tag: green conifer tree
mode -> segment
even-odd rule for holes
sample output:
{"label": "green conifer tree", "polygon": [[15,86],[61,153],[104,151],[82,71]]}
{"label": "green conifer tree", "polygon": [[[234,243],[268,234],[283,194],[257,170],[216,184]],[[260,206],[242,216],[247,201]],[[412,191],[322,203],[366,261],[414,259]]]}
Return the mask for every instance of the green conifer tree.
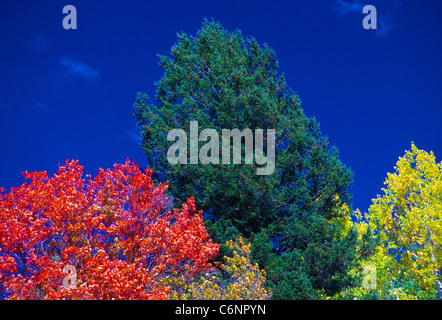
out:
{"label": "green conifer tree", "polygon": [[[145,94],[139,92],[135,104],[135,113],[142,136],[142,145],[150,166],[159,174],[161,179],[169,181],[171,194],[181,200],[194,195],[198,208],[204,209],[206,226],[213,240],[219,244],[242,235],[252,243],[252,257],[267,273],[267,279],[276,299],[310,299],[333,295],[352,283],[348,271],[354,262],[356,239],[355,230],[342,232],[342,223],[336,223],[341,218],[348,218],[350,210],[344,211],[336,209],[343,203],[351,204],[350,188],[352,183],[352,172],[339,161],[337,149],[329,144],[328,139],[321,135],[318,122],[304,114],[299,97],[287,86],[283,75],[277,75],[278,62],[274,51],[265,44],[261,47],[254,38],[244,39],[240,31],[228,32],[219,23],[206,21],[194,37],[181,33],[169,56],[160,56],[160,64],[165,70],[164,76],[156,84],[156,104]],[[256,169],[261,166],[254,161],[253,164],[239,164],[188,164],[170,164],[167,159],[168,148],[175,142],[167,142],[168,131],[182,128],[189,135],[190,121],[198,121],[199,130],[212,128],[221,135],[222,129],[264,129],[274,129],[276,133],[274,173],[267,175],[258,175]],[[199,142],[199,149],[207,142]]]}

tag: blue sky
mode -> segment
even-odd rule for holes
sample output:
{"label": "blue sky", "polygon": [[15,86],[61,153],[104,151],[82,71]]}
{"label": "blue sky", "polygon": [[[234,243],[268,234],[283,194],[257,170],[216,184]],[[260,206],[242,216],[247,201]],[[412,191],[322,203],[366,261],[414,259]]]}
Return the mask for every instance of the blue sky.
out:
{"label": "blue sky", "polygon": [[[434,152],[438,161],[442,161],[442,18],[442,1],[382,0],[360,1],[355,0],[265,1],[255,0],[153,1],[24,1],[3,0],[0,5],[0,73],[0,135],[2,139],[0,159],[0,187],[8,188],[22,184],[22,171],[47,171],[52,174],[68,159],[79,159],[88,174],[96,175],[99,167],[108,168],[129,158],[144,167],[146,162],[138,143],[139,136],[133,114],[133,104],[137,92],[145,92],[154,97],[154,82],[162,76],[162,70],[158,65],[157,54],[168,54],[180,30],[193,35],[201,26],[204,18],[214,18],[230,30],[241,29],[244,36],[254,36],[261,45],[266,42],[276,51],[281,71],[285,73],[287,83],[299,94],[305,114],[320,121],[322,131],[340,151],[342,161],[354,171],[354,207],[366,212],[372,199],[381,192],[387,173],[393,171],[397,160],[414,141],[418,148]],[[378,30],[364,30],[362,7],[367,4],[376,5]],[[77,30],[66,30],[62,27],[63,7],[70,4],[77,8]]]}

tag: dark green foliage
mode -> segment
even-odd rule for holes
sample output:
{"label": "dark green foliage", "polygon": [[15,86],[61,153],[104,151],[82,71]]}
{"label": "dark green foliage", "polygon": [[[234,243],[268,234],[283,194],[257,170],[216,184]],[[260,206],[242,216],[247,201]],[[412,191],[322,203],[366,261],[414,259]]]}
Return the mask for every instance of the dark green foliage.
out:
{"label": "dark green foliage", "polygon": [[368,225],[366,232],[362,234],[360,243],[358,246],[360,251],[360,255],[362,259],[366,259],[371,256],[372,256],[377,246],[381,245],[378,237],[374,237],[370,226]]}
{"label": "dark green foliage", "polygon": [[[342,202],[351,203],[350,190],[353,174],[339,161],[337,149],[329,145],[327,138],[321,135],[318,123],[314,119],[306,117],[300,106],[300,99],[291,89],[287,89],[284,76],[277,76],[278,63],[274,52],[267,45],[259,46],[255,39],[244,39],[239,31],[230,34],[218,23],[206,21],[195,37],[179,34],[178,43],[174,46],[170,57],[160,56],[161,66],[166,70],[163,77],[157,84],[156,105],[144,94],[138,94],[135,106],[137,120],[143,137],[143,147],[150,166],[162,180],[169,180],[169,192],[179,199],[194,196],[198,207],[205,211],[207,228],[215,242],[222,243],[241,234],[252,242],[253,257],[267,271],[269,285],[273,287],[275,299],[298,299],[317,298],[320,291],[332,295],[351,283],[346,274],[353,264],[356,241],[354,232],[341,237],[337,226],[329,221],[338,215],[336,194]],[[257,164],[204,164],[170,165],[165,154],[172,143],[166,140],[169,130],[180,128],[188,133],[191,120],[199,121],[199,131],[211,127],[221,134],[221,129],[276,129],[276,167],[273,175],[256,175]]]}

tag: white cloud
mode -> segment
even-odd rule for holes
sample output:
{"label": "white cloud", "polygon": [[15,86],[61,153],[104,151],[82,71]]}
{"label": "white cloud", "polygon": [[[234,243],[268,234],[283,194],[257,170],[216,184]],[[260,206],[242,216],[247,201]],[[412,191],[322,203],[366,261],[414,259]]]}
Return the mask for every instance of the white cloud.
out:
{"label": "white cloud", "polygon": [[75,75],[85,79],[91,80],[95,80],[100,78],[99,71],[92,67],[86,64],[72,59],[67,57],[63,57],[65,58],[60,59],[59,63],[66,68],[66,74],[71,75]]}
{"label": "white cloud", "polygon": [[338,13],[343,16],[344,15],[346,15],[350,13],[362,13],[362,10],[364,6],[360,1],[353,1],[339,0],[332,6],[332,10]]}
{"label": "white cloud", "polygon": [[[379,1],[374,4],[377,9],[377,28],[375,34],[377,36],[386,36],[394,26],[393,21],[394,16],[393,15],[394,10],[401,2],[397,0],[386,0],[384,1]],[[350,14],[361,14],[361,17],[363,17],[362,12],[363,6],[374,3],[370,2],[363,2],[359,0],[338,0],[331,6],[331,10],[338,13],[339,15],[344,16]]]}
{"label": "white cloud", "polygon": [[393,27],[393,25],[389,18],[384,18],[379,21],[378,19],[378,28],[376,34],[380,36],[386,36],[390,31]]}
{"label": "white cloud", "polygon": [[131,140],[135,142],[139,143],[141,138],[140,137],[140,136],[136,131],[132,129],[128,129],[127,131],[126,129],[126,136]]}
{"label": "white cloud", "polygon": [[45,50],[49,49],[49,43],[45,38],[40,35],[32,35],[29,39],[24,41],[25,45],[26,45],[36,51],[45,51]]}

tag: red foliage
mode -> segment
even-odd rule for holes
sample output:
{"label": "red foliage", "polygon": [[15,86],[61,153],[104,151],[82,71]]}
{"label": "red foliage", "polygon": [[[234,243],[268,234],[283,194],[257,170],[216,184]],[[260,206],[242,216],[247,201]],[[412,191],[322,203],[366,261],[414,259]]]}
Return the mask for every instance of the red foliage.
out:
{"label": "red foliage", "polygon": [[[113,170],[101,170],[94,179],[82,179],[83,167],[76,161],[67,161],[51,179],[46,172],[24,173],[25,178],[30,180],[18,188],[12,188],[8,194],[0,194],[0,297],[11,299],[167,299],[169,288],[160,281],[175,271],[189,279],[203,269],[211,268],[209,261],[218,253],[219,247],[210,240],[203,224],[202,213],[197,211],[192,197],[179,209],[167,210],[168,200],[164,193],[167,184],[154,185],[151,179],[152,169],[142,173],[135,164],[127,160],[125,164],[114,166]],[[68,275],[62,271],[66,265],[75,266],[77,273],[76,288],[66,289],[63,285],[63,279]]]}

